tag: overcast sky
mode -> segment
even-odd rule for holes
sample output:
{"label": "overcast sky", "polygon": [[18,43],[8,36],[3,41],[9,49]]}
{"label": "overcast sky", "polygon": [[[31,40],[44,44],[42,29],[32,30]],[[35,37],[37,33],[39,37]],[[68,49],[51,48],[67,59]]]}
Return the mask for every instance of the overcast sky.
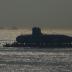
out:
{"label": "overcast sky", "polygon": [[30,28],[34,26],[38,26],[42,28],[50,28],[57,29],[55,28],[62,29],[72,29],[72,0],[0,0],[0,26],[8,27],[11,26],[16,26],[21,27]]}

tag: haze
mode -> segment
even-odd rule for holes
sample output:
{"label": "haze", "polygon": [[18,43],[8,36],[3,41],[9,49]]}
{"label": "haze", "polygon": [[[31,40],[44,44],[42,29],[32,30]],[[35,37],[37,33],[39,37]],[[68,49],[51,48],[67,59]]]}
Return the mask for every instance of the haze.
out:
{"label": "haze", "polygon": [[28,29],[33,27],[34,26],[39,26],[40,28],[53,29],[70,29],[71,31],[72,27],[71,29],[72,25],[72,0],[0,0],[0,27],[12,27],[14,26],[20,28],[28,28]]}

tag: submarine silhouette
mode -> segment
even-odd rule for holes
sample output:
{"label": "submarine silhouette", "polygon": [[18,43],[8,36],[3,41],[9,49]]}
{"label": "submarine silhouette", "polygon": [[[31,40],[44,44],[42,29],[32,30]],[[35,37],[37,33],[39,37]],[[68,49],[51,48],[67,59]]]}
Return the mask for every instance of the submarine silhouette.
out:
{"label": "submarine silhouette", "polygon": [[33,47],[46,48],[63,48],[70,47],[71,49],[72,45],[72,37],[65,35],[61,35],[55,34],[57,35],[53,34],[44,34],[42,33],[40,28],[38,27],[33,27],[32,30],[32,34],[26,35],[20,35],[16,37],[16,42],[15,42],[11,44],[5,44],[4,47]]}

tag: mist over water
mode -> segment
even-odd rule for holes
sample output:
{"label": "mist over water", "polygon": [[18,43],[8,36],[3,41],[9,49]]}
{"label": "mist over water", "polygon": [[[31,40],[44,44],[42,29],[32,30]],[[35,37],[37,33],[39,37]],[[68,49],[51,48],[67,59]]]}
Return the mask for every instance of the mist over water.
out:
{"label": "mist over water", "polygon": [[25,34],[30,34],[32,32],[28,30],[0,30],[0,40],[15,40],[15,39],[18,35]]}
{"label": "mist over water", "polygon": [[[12,30],[11,30],[4,29],[0,30],[0,40],[15,40],[15,39],[18,35],[25,34],[23,35],[28,34],[32,34],[32,30],[30,29],[24,29]],[[54,29],[50,30],[43,29],[41,32],[44,34],[62,34],[72,36],[72,31],[70,30],[52,30]]]}

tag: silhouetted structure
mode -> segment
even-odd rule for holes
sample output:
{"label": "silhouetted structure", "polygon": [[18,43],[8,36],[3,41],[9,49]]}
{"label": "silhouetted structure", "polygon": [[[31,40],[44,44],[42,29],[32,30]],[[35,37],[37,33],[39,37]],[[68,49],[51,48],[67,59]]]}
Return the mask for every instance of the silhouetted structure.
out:
{"label": "silhouetted structure", "polygon": [[41,29],[37,27],[33,27],[35,28],[32,28],[32,35],[21,35],[16,37],[16,42],[15,42],[12,44],[7,44],[3,46],[10,47],[46,47],[50,48],[59,47],[61,48],[64,47],[62,48],[67,47],[72,47],[72,37],[71,37],[64,35],[50,35],[52,34],[48,35],[44,34],[41,33]]}

